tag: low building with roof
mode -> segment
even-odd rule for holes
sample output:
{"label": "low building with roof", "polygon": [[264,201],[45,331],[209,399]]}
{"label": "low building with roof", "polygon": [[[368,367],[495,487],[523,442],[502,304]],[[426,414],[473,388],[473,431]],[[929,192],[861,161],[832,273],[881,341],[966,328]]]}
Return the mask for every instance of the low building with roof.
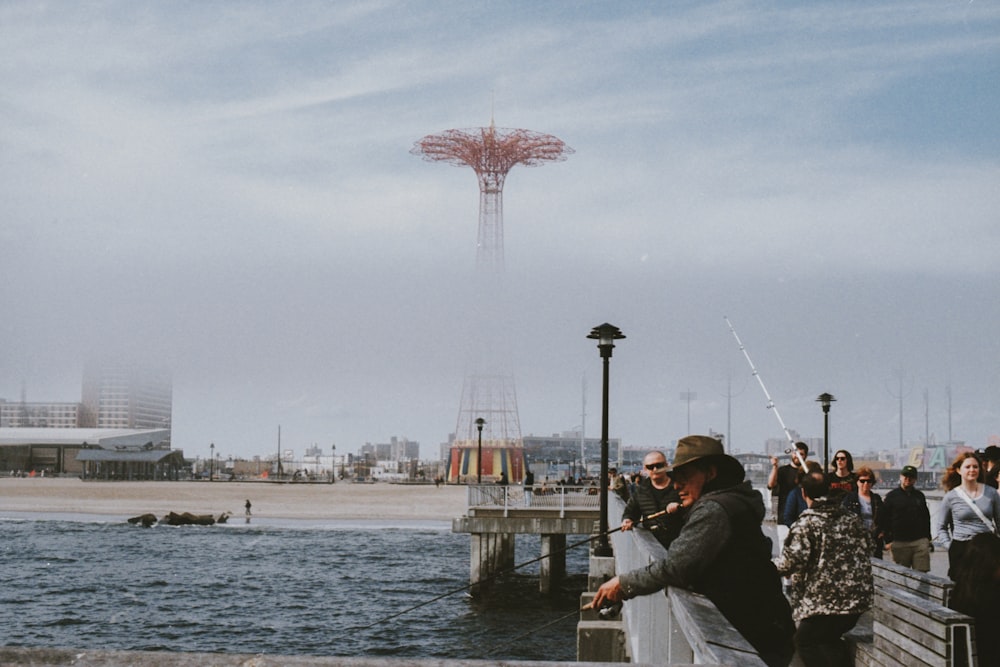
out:
{"label": "low building with roof", "polygon": [[172,450],[169,445],[170,429],[46,428],[0,428],[0,470],[40,474],[79,475],[85,479],[152,480],[177,480],[186,466],[182,450]]}

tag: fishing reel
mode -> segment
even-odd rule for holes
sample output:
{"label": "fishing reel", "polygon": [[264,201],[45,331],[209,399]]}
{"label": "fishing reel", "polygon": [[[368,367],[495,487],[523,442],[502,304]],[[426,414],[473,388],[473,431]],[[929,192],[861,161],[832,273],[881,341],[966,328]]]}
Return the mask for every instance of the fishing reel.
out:
{"label": "fishing reel", "polygon": [[598,615],[601,620],[613,620],[619,617],[623,606],[622,602],[608,602],[603,604],[598,610]]}

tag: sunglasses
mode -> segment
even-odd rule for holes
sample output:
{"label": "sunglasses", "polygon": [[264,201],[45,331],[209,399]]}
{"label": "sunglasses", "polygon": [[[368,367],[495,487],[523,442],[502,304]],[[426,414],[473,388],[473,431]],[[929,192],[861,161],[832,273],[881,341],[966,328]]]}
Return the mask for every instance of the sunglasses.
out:
{"label": "sunglasses", "polygon": [[835,460],[847,460],[845,456],[837,456],[836,455]]}
{"label": "sunglasses", "polygon": [[860,484],[865,483],[865,484],[872,483],[872,480],[867,478],[860,478],[856,481]]}
{"label": "sunglasses", "polygon": [[644,466],[646,470],[650,470],[650,471],[662,469],[666,467],[666,462],[658,462],[660,463],[647,464]]}

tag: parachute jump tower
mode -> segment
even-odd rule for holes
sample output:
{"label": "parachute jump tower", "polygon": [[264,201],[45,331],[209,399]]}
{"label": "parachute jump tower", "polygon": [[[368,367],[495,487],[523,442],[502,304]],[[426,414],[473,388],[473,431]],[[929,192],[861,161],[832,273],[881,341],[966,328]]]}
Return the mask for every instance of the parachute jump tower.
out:
{"label": "parachute jump tower", "polygon": [[[515,165],[538,166],[546,162],[564,161],[573,150],[557,137],[523,129],[496,128],[491,119],[490,127],[447,130],[439,134],[429,135],[416,142],[411,152],[427,161],[442,162],[472,169],[478,178],[480,197],[476,261],[481,309],[500,303],[498,293],[502,286],[499,279],[504,270],[503,189],[507,175]],[[485,479],[496,480],[503,472],[511,482],[522,480],[524,472],[523,453],[513,375],[496,369],[507,361],[499,351],[502,346],[491,340],[490,331],[501,331],[509,320],[509,315],[494,310],[478,318],[483,324],[476,333],[480,336],[475,371],[467,374],[464,382],[449,471],[449,480],[474,480],[480,471]],[[476,418],[486,419],[481,435],[476,425]]]}

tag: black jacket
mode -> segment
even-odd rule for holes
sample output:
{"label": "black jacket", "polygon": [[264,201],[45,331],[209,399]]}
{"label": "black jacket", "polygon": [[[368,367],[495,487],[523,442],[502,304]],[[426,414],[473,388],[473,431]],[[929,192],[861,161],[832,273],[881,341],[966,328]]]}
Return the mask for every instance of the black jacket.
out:
{"label": "black jacket", "polygon": [[923,538],[930,539],[930,516],[924,493],[914,488],[905,491],[902,487],[896,487],[887,494],[883,502],[879,516],[879,528],[886,544],[896,540],[911,541]]}
{"label": "black jacket", "polygon": [[623,520],[628,519],[650,530],[657,539],[664,547],[668,547],[679,533],[683,522],[683,512],[679,511],[651,520],[645,518],[665,509],[670,502],[680,502],[679,495],[672,484],[665,489],[661,490],[654,487],[648,477],[643,477],[636,486],[635,492],[631,494],[622,516]]}
{"label": "black jacket", "polygon": [[[871,498],[873,521],[871,532],[874,548],[874,555],[880,558],[884,549],[884,544],[881,536],[882,532],[880,525],[883,501],[880,495],[874,492],[870,492]],[[844,507],[856,515],[861,516],[861,502],[857,492],[845,494],[843,501]]]}

